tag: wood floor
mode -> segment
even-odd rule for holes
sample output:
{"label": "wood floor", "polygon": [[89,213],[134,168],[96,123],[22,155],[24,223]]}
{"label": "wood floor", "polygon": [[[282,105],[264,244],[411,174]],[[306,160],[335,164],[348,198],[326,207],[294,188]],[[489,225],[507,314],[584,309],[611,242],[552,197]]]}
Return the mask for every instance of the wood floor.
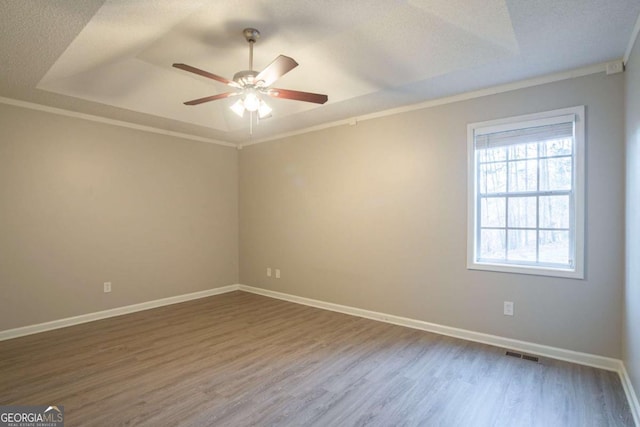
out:
{"label": "wood floor", "polygon": [[64,405],[66,426],[106,426],[129,425],[160,426],[244,426],[248,425],[323,426],[633,426],[633,421],[618,377],[615,373],[547,359],[537,363],[505,356],[504,349],[483,345],[240,292],[232,293],[0,342],[0,404]]}

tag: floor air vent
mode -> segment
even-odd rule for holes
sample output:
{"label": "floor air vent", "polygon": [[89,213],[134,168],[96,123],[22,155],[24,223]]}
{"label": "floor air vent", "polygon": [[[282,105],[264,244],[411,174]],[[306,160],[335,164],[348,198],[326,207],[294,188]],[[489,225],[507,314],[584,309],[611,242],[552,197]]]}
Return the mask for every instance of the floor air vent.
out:
{"label": "floor air vent", "polygon": [[540,359],[536,356],[528,355],[515,352],[511,351],[506,351],[505,355],[512,357],[519,358],[530,361],[538,363]]}

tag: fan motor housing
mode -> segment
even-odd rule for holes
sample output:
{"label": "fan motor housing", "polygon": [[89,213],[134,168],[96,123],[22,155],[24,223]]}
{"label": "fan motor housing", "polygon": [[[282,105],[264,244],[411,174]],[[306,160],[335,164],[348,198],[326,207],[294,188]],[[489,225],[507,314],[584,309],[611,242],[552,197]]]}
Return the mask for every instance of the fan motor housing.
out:
{"label": "fan motor housing", "polygon": [[244,86],[247,85],[254,85],[257,83],[255,78],[258,74],[258,72],[250,70],[243,70],[245,71],[240,71],[235,74],[233,78],[234,81]]}

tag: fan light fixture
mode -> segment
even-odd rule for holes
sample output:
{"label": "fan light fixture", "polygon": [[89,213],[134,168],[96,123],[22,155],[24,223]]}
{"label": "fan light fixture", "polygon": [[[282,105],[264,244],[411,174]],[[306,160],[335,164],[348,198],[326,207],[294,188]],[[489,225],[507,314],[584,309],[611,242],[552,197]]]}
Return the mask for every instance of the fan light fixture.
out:
{"label": "fan light fixture", "polygon": [[261,99],[257,95],[254,89],[247,89],[245,95],[243,99],[245,109],[251,112],[256,112],[259,107]]}
{"label": "fan light fixture", "polygon": [[229,108],[240,117],[244,117],[245,110],[252,113],[257,111],[259,119],[263,119],[268,117],[272,111],[272,108],[265,102],[261,98],[255,89],[249,88],[250,89],[245,89],[244,94],[241,99],[238,100]]}

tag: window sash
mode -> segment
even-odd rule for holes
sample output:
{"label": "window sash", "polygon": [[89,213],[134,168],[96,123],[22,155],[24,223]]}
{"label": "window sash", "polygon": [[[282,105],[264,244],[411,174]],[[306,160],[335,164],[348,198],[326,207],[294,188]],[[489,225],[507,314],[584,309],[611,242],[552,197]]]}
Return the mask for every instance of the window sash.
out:
{"label": "window sash", "polygon": [[[575,217],[573,211],[575,204],[573,200],[574,190],[548,192],[508,193],[485,195],[478,194],[476,210],[477,214],[476,223],[476,240],[475,256],[477,262],[497,262],[509,264],[561,268],[575,268]],[[545,227],[540,225],[540,197],[549,196],[569,196],[569,227]],[[553,263],[540,260],[540,232],[567,232],[569,242],[567,263]],[[509,259],[509,231],[531,231],[536,233],[535,240],[535,260],[519,260],[515,261]],[[509,226],[509,198],[523,198],[521,197],[536,198],[535,216],[536,222],[535,226]],[[481,257],[482,237],[482,230],[501,230],[505,231],[504,256],[499,258]],[[505,198],[504,226],[482,226],[482,199]]]}

